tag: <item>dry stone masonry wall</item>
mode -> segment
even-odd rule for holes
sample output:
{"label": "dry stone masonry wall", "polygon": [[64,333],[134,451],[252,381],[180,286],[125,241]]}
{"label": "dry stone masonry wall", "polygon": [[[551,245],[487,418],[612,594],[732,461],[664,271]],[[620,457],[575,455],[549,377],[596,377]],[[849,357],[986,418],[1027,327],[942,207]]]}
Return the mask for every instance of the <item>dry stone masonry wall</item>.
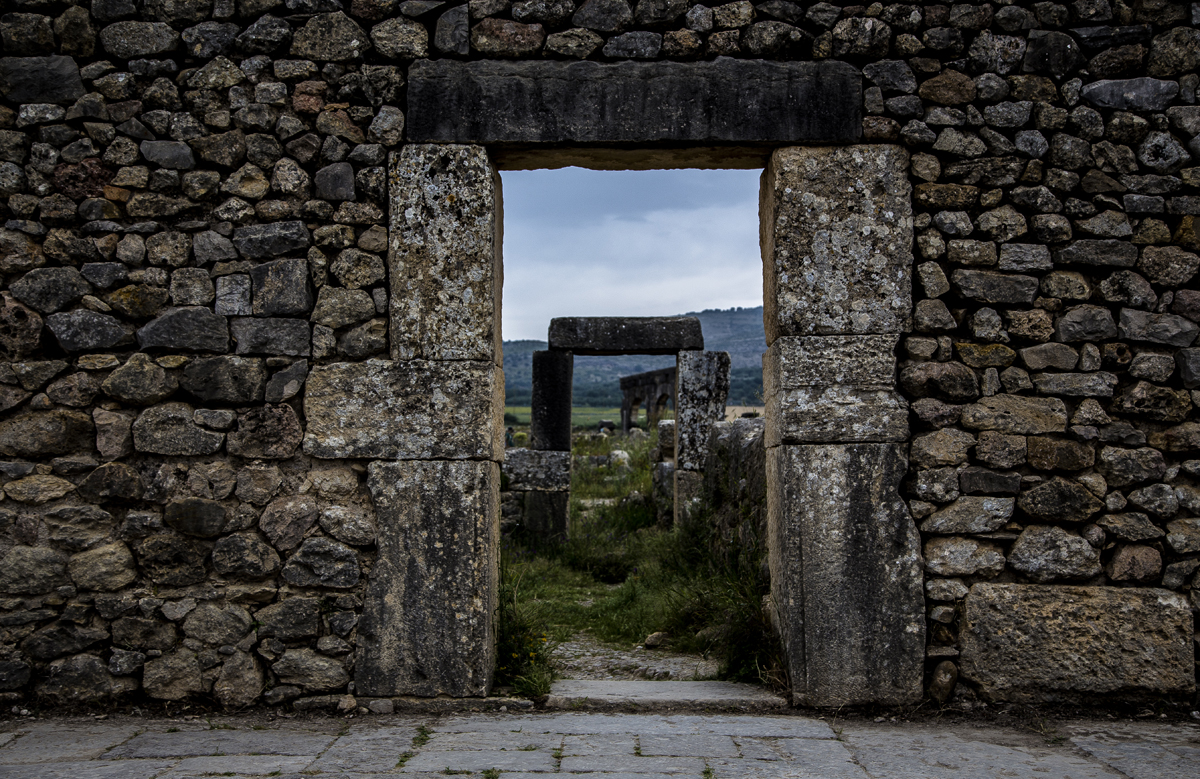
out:
{"label": "dry stone masonry wall", "polygon": [[[407,83],[485,83],[583,60],[579,83],[646,64],[666,80],[802,84],[785,121],[740,113],[735,100],[677,133],[680,143],[827,141],[860,145],[774,151],[763,188],[770,413],[764,433],[775,611],[809,607],[807,623],[784,626],[799,701],[911,701],[926,680],[959,673],[978,692],[1000,698],[1194,691],[1194,610],[1200,606],[1200,282],[1199,4],[1162,0],[842,5],[775,0],[704,5],[684,0],[477,0],[464,4],[423,0],[9,0],[0,19],[0,632],[0,695],[77,702],[137,691],[165,700],[207,695],[229,706],[349,693],[479,694],[489,687],[503,385],[498,322],[500,195],[492,160],[481,146],[406,145]],[[1042,665],[999,641],[1020,614],[1074,613],[1072,621],[1024,620]],[[840,527],[857,536],[859,558],[826,554],[820,542]],[[627,130],[638,116],[608,117],[609,140],[672,140]],[[447,137],[418,110],[422,140],[484,143],[485,137]],[[447,583],[437,605],[421,600],[415,585],[429,577]],[[534,450],[561,451],[561,430],[534,430]],[[880,655],[841,650],[890,630]],[[806,505],[832,494],[844,497],[821,522]],[[1078,681],[1103,656],[1108,676]],[[810,116],[852,117],[831,129]],[[838,609],[849,593],[870,609]],[[738,134],[730,115],[762,130]],[[843,353],[856,370],[820,358]]]}

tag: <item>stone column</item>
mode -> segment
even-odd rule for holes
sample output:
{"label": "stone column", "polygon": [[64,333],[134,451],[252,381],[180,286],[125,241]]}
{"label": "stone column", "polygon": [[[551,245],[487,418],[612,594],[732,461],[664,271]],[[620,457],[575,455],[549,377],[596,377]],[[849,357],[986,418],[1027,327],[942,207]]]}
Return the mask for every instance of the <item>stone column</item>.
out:
{"label": "stone column", "polygon": [[925,636],[925,621],[919,535],[899,491],[906,471],[907,405],[895,389],[895,347],[911,316],[912,221],[906,152],[892,145],[778,149],[764,174],[760,204],[764,271],[764,315],[769,351],[764,357],[769,543],[772,601],[792,680],[795,704],[815,706],[910,703],[921,699]]}
{"label": "stone column", "polygon": [[533,351],[532,374],[530,449],[545,454],[537,461],[541,464],[544,479],[539,489],[525,493],[523,522],[533,545],[564,540],[567,536],[571,471],[571,423],[573,364],[573,354],[568,351]]}
{"label": "stone column", "polygon": [[356,661],[356,689],[361,695],[485,696],[491,689],[495,657],[495,622],[498,603],[499,463],[503,458],[503,382],[500,326],[501,260],[500,180],[483,147],[454,145],[408,145],[390,159],[389,336],[392,360],[315,368],[314,375],[340,384],[339,391],[314,393],[311,378],[305,406],[310,424],[306,450],[319,457],[370,457],[368,485],[377,510],[379,555],[367,583]]}
{"label": "stone column", "polygon": [[729,389],[730,355],[726,352],[687,350],[677,353],[674,495],[674,521],[676,525],[685,523],[700,496],[711,425],[723,418]]}

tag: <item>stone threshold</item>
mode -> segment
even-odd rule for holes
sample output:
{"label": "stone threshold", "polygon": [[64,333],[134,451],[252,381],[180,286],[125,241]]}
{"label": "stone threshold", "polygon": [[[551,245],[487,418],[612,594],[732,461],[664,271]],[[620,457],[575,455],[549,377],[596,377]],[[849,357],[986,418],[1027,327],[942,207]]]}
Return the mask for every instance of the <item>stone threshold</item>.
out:
{"label": "stone threshold", "polygon": [[545,709],[608,711],[736,711],[755,712],[788,708],[787,700],[758,686],[742,683],[714,681],[645,681],[561,680],[553,683],[551,691],[544,704]]}

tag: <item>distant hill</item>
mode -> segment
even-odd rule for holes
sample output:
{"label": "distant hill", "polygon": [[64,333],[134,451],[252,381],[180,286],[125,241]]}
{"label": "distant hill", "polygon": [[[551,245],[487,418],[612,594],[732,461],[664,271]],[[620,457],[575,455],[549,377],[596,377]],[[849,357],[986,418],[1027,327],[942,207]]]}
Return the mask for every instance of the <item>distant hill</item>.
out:
{"label": "distant hill", "polygon": [[[728,351],[731,356],[731,388],[729,400],[731,405],[756,405],[762,402],[761,354],[766,350],[762,307],[690,312],[685,315],[700,318],[706,349],[714,351]],[[624,376],[674,365],[674,358],[670,356],[624,355],[620,356],[576,356],[574,366],[573,403],[577,406],[619,406],[621,402],[619,379]],[[504,364],[507,404],[521,406],[530,404],[532,351],[547,349],[545,341],[520,340],[504,342]]]}

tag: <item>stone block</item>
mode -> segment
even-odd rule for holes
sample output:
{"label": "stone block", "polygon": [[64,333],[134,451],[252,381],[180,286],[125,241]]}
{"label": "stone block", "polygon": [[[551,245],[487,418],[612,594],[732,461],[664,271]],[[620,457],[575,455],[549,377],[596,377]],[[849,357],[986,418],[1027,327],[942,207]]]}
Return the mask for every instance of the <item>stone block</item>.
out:
{"label": "stone block", "polygon": [[683,350],[700,350],[705,347],[699,319],[692,317],[570,317],[552,319],[549,327],[548,340],[551,349],[569,351],[579,355],[664,354],[676,354]]}
{"label": "stone block", "polygon": [[681,527],[689,524],[692,520],[697,519],[702,508],[702,502],[704,486],[704,473],[696,471],[673,470],[672,510],[674,526]]}
{"label": "stone block", "polygon": [[562,541],[566,539],[568,530],[569,506],[570,492],[565,490],[557,491],[531,491],[524,493],[524,515],[522,526],[524,533],[523,542],[536,546],[545,541]]}
{"label": "stone block", "polygon": [[925,642],[925,618],[920,536],[899,492],[907,467],[902,444],[850,444],[772,447],[767,450],[769,560],[773,603],[792,682],[795,705],[826,707],[865,703],[901,705],[921,700]]}
{"label": "stone block", "polygon": [[311,340],[310,323],[301,319],[279,318],[246,318],[233,318],[230,327],[238,354],[263,354],[273,356],[308,356],[311,352]]}
{"label": "stone block", "polygon": [[683,470],[702,471],[707,457],[709,436],[712,423],[723,420],[729,388],[730,356],[727,352],[697,351],[684,351],[679,353],[677,360],[676,407],[676,466]]}
{"label": "stone block", "polygon": [[573,356],[571,352],[557,351],[534,351],[532,355],[532,382],[531,405],[530,449],[547,450],[569,452],[571,448],[571,422],[573,367]]}
{"label": "stone block", "polygon": [[767,350],[764,360],[764,379],[780,389],[847,385],[892,389],[895,385],[896,375],[895,350],[899,335],[848,335],[844,336],[785,336],[777,338]]}
{"label": "stone block", "polygon": [[505,452],[502,468],[506,483],[506,489],[520,491],[551,491],[570,490],[571,456],[569,452],[557,451],[541,451],[522,448],[508,448]]}
{"label": "stone block", "polygon": [[393,359],[486,360],[502,363],[500,308],[502,279],[501,254],[500,180],[484,149],[477,146],[408,145],[391,159],[391,231],[389,256],[391,353]]}
{"label": "stone block", "polygon": [[868,335],[864,336],[781,336],[775,340],[764,357],[764,393],[766,400],[767,444],[865,441],[870,442],[903,441],[908,435],[908,404],[895,390],[895,348],[899,335]]}
{"label": "stone block", "polygon": [[761,245],[764,264],[764,315],[768,345],[780,336],[899,333],[909,329],[911,312],[912,222],[907,152],[896,145],[790,148],[775,150],[765,173],[760,197]]}
{"label": "stone block", "polygon": [[1163,589],[992,584],[975,584],[966,598],[962,634],[960,672],[985,700],[1033,703],[1053,703],[1105,697],[1121,700],[1191,696],[1195,690],[1193,658],[1193,614],[1186,598]]}
{"label": "stone block", "polygon": [[498,607],[499,497],[499,469],[497,463],[458,461],[406,461],[370,464],[368,482],[378,517],[379,555],[368,580],[362,618],[358,626],[358,651],[356,665],[356,693],[368,696],[414,695],[432,697],[444,694],[456,697],[488,695],[495,663],[495,614]]}
{"label": "stone block", "polygon": [[314,457],[391,459],[424,458],[501,460],[503,456],[503,371],[489,362],[370,361],[363,363],[341,363],[314,367],[307,381],[304,408],[308,423],[303,450]]}
{"label": "stone block", "polygon": [[806,387],[788,389],[766,388],[767,446],[798,443],[861,442],[887,442],[908,440],[908,402],[895,390],[862,388],[850,386]]}
{"label": "stone block", "polygon": [[74,58],[58,55],[39,57],[0,57],[0,95],[13,104],[36,103],[70,104],[86,93]]}
{"label": "stone block", "polygon": [[453,143],[617,143],[690,142],[739,143],[854,142],[861,134],[861,77],[856,68],[841,62],[775,62],[720,58],[711,62],[625,62],[609,64],[593,62],[417,60],[410,69],[408,88],[408,137],[410,141]]}

